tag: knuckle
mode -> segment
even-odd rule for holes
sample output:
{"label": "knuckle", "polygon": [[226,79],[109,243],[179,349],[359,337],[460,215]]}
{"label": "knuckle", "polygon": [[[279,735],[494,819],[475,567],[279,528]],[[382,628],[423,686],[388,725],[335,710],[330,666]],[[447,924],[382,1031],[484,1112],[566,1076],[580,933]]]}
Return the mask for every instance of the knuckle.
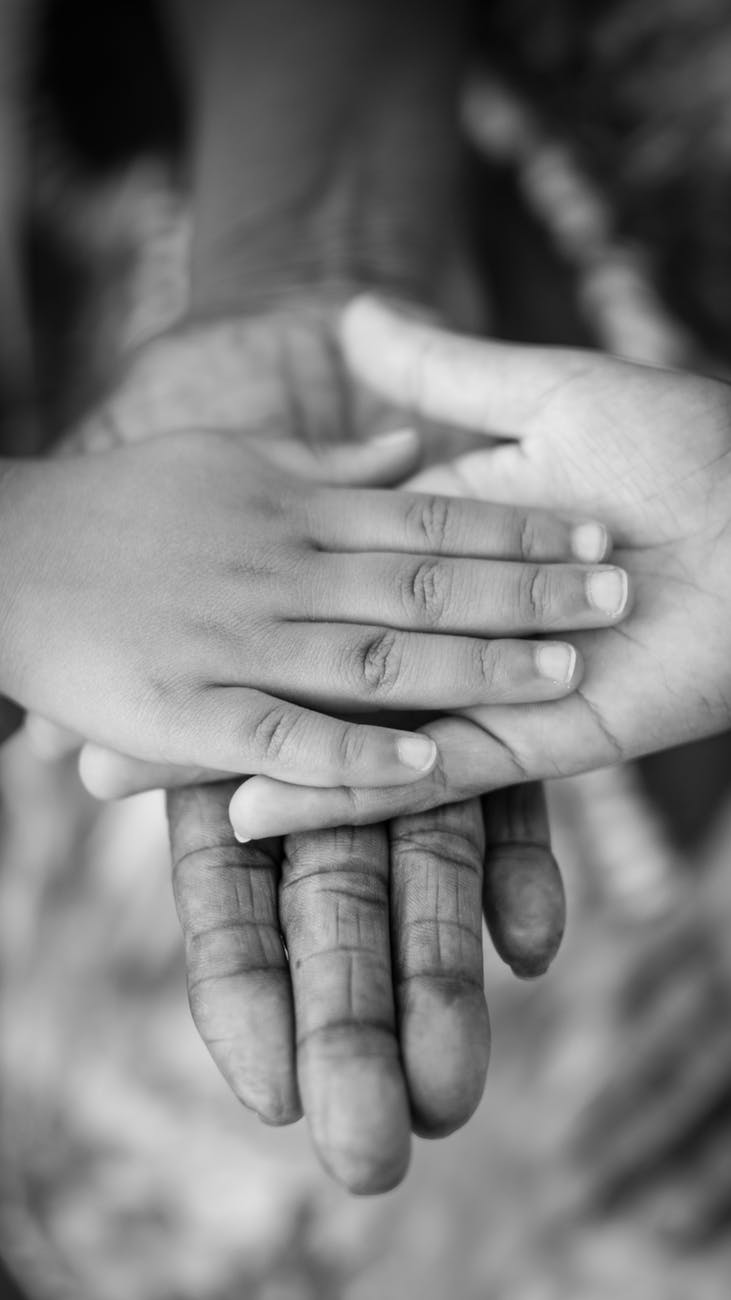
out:
{"label": "knuckle", "polygon": [[441,552],[449,543],[454,530],[454,505],[448,498],[434,494],[426,494],[417,498],[411,508],[409,521],[416,535],[419,544],[423,544],[430,551]]}
{"label": "knuckle", "polygon": [[338,764],[343,773],[348,773],[356,769],[363,756],[365,744],[365,734],[362,728],[353,724],[344,724],[337,739],[337,754]]}
{"label": "knuckle", "polygon": [[268,708],[256,724],[252,738],[255,751],[262,760],[272,763],[281,761],[294,749],[300,728],[300,714],[288,705],[277,703]]}
{"label": "knuckle", "polygon": [[171,745],[176,746],[188,733],[192,724],[199,725],[204,710],[201,695],[202,682],[190,675],[175,662],[165,667],[152,667],[146,673],[143,688],[137,692],[136,720],[138,725],[154,729],[163,727]]}
{"label": "knuckle", "polygon": [[476,666],[478,679],[488,699],[497,688],[499,676],[499,650],[493,641],[479,643],[476,652],[477,662]]}
{"label": "knuckle", "polygon": [[550,597],[548,577],[545,568],[537,565],[527,565],[521,577],[518,601],[519,612],[523,620],[530,624],[539,623],[544,619],[550,608]]}
{"label": "knuckle", "polygon": [[401,680],[403,651],[403,640],[397,632],[390,630],[384,630],[357,645],[357,674],[359,682],[368,697],[391,694]]}
{"label": "knuckle", "polygon": [[437,560],[427,559],[416,564],[405,576],[404,605],[418,621],[433,626],[439,624],[445,615],[449,603],[451,582],[447,567]]}
{"label": "knuckle", "polygon": [[514,526],[517,537],[517,555],[519,559],[528,559],[535,554],[537,542],[535,523],[532,517],[528,514],[515,511]]}

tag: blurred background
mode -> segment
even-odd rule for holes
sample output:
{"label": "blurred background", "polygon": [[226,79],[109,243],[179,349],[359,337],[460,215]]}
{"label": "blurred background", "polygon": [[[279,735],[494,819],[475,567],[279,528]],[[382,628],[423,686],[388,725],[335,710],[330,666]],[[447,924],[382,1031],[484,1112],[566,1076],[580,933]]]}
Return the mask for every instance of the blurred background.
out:
{"label": "blurred background", "polygon": [[[72,761],[41,764],[17,737],[1,751],[0,966],[2,970],[0,1252],[26,1300],[386,1300],[419,1294],[422,1300],[605,1300],[726,1300],[731,1280],[731,738],[725,736],[636,765],[556,784],[551,796],[555,843],[569,892],[569,932],[552,972],[535,984],[519,983],[488,952],[486,978],[493,1023],[493,1061],[484,1104],[464,1131],[442,1143],[417,1142],[406,1185],[373,1201],[350,1199],[318,1170],[303,1127],[267,1130],[232,1099],[196,1035],[186,1004],[180,939],[171,896],[162,798],[153,794],[102,810],[81,792]],[[638,359],[728,376],[731,369],[731,11],[726,0],[609,0],[589,5],[560,0],[507,0],[487,6],[476,22],[473,67],[464,84],[465,238],[479,272],[483,328],[501,337],[602,346]],[[40,72],[32,88],[32,213],[27,238],[35,320],[33,382],[23,307],[0,236],[0,396],[6,425],[23,429],[39,403],[38,444],[68,425],[108,384],[127,350],[177,318],[184,306],[188,220],[180,149],[181,116],[151,4],[53,0],[42,5]],[[6,125],[27,74],[7,54],[33,6],[6,0],[0,42],[0,93]],[[13,220],[13,179],[25,166],[0,123],[0,210]],[[472,292],[455,268],[448,295],[458,308]]]}

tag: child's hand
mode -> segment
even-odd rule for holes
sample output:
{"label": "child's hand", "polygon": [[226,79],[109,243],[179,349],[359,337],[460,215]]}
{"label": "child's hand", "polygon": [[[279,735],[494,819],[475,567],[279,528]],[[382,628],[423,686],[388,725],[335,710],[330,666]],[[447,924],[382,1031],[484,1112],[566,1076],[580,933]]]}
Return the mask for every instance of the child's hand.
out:
{"label": "child's hand", "polygon": [[[577,535],[568,524],[537,513],[382,491],[323,487],[285,473],[272,459],[241,437],[183,433],[108,453],[14,466],[2,525],[9,543],[34,519],[32,547],[26,546],[4,602],[6,645],[2,687],[10,696],[103,744],[143,758],[327,784],[391,784],[412,780],[432,766],[437,752],[428,738],[323,717],[303,707],[337,711],[458,707],[480,702],[549,699],[573,689],[581,671],[576,658],[561,642],[488,639],[611,623],[622,616],[626,589],[616,569],[549,562],[570,559]],[[596,580],[618,580],[618,593],[604,610],[591,600]]]}
{"label": "child's hand", "polygon": [[360,300],[345,313],[344,343],[355,371],[383,395],[426,416],[514,439],[421,476],[413,486],[563,511],[578,511],[606,521],[619,545],[615,559],[629,571],[636,593],[632,615],[618,629],[573,637],[586,662],[585,682],[568,700],[530,708],[478,707],[426,727],[440,746],[440,769],[405,792],[338,791],[326,794],[255,780],[240,789],[232,808],[236,830],[252,837],[344,822],[369,821],[471,795],[479,789],[599,766],[725,728],[731,717],[731,391],[725,383],[634,365],[593,353],[465,340],[405,319],[370,300]]}

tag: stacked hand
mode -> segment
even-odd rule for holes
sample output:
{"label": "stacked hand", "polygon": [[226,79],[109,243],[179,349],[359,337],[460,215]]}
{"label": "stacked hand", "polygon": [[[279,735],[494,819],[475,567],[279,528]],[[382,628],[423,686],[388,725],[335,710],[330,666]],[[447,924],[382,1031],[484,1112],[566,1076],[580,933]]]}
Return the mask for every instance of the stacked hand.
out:
{"label": "stacked hand", "polygon": [[[219,691],[222,738],[245,733],[236,678],[255,681],[257,691],[279,691],[288,672],[301,702],[329,708],[388,708],[495,698],[548,698],[572,689],[581,671],[578,657],[560,686],[534,671],[547,642],[479,640],[489,630],[516,633],[611,622],[621,611],[590,612],[588,579],[612,568],[542,561],[601,558],[607,539],[600,529],[574,531],[567,521],[439,500],[305,485],[295,506],[282,459],[301,473],[397,477],[414,448],[401,441],[316,456],[307,442],[310,429],[361,436],[384,422],[340,368],[328,313],[315,305],[295,311],[289,303],[284,311],[161,340],[140,357],[109,406],[84,431],[99,466],[143,453],[150,458],[150,498],[159,486],[166,536],[179,547],[185,572],[221,561],[222,585],[194,609],[195,640],[169,647],[179,667],[168,685],[168,699],[186,682],[192,652],[224,654],[227,686],[203,690],[201,708]],[[176,896],[185,934],[191,1001],[197,1024],[237,1095],[270,1122],[288,1122],[305,1109],[320,1156],[337,1177],[356,1190],[378,1190],[400,1179],[407,1164],[410,1128],[437,1135],[463,1123],[481,1096],[490,1044],[482,976],[483,863],[485,912],[499,948],[523,974],[543,969],[555,952],[563,926],[563,893],[550,850],[541,792],[526,786],[479,803],[451,805],[366,830],[346,829],[241,847],[233,838],[226,808],[235,784],[211,784],[179,789],[169,799]],[[333,721],[269,700],[259,734],[283,775],[296,780],[307,747],[328,782],[343,781],[336,764],[370,765],[371,780],[394,781],[392,733]],[[87,744],[81,763],[89,784],[108,793],[196,779],[189,769],[140,763]],[[250,439],[170,433],[144,448],[129,447],[141,438],[190,424],[247,433]],[[158,604],[168,619],[175,589],[169,544],[161,561]],[[182,454],[197,473],[179,514],[172,506],[172,486],[183,484]],[[251,759],[231,753],[212,764],[241,771]],[[529,598],[537,584],[553,592],[543,609]],[[244,506],[257,513],[258,552]],[[326,748],[335,728],[352,742]],[[434,605],[451,581],[455,597]],[[252,627],[254,654],[245,648]]]}
{"label": "stacked hand", "polygon": [[636,596],[628,620],[605,633],[581,633],[572,638],[586,665],[582,685],[563,701],[524,707],[474,706],[425,726],[439,746],[439,762],[430,775],[406,789],[318,791],[254,779],[239,790],[231,809],[239,833],[258,836],[349,821],[355,824],[422,809],[512,781],[569,774],[723,729],[731,717],[731,389],[722,382],[635,365],[590,352],[491,343],[459,338],[405,318],[368,298],[349,308],[343,326],[346,351],[353,370],[376,391],[416,413],[511,440],[425,473],[414,485],[422,489],[560,511],[579,511],[605,521],[618,544],[614,559],[630,574]]}

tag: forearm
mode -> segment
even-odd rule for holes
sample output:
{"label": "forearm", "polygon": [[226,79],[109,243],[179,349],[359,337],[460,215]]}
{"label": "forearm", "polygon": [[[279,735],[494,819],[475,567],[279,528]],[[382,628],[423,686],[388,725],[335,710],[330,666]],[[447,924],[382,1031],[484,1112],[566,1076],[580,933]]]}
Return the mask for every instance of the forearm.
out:
{"label": "forearm", "polygon": [[311,284],[336,288],[375,283],[405,295],[426,298],[450,233],[450,211],[456,155],[455,90],[460,48],[460,6],[425,0],[167,0],[185,48],[191,102],[195,232],[192,264],[193,310],[201,315],[229,311]]}

